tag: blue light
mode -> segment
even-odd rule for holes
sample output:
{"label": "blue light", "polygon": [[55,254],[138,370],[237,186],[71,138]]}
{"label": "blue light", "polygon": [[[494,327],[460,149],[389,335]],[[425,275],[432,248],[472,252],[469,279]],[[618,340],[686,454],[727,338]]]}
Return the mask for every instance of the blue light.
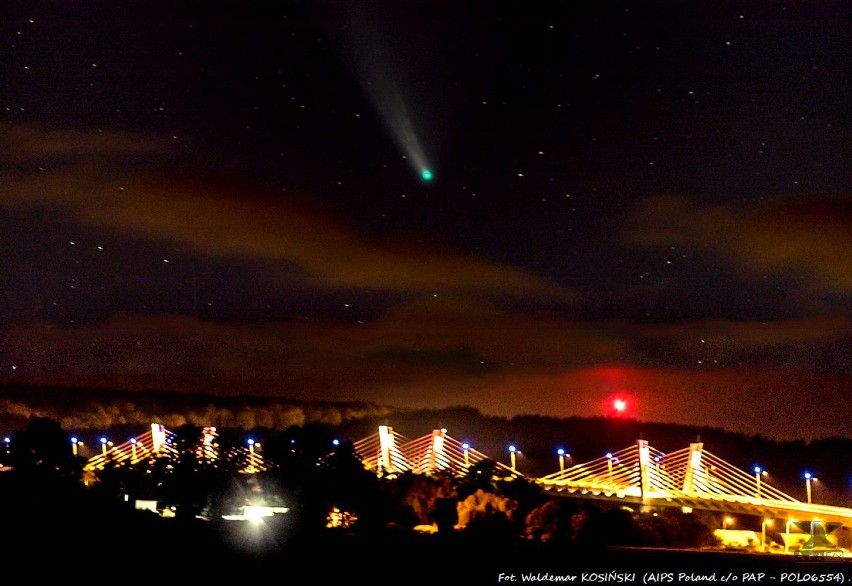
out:
{"label": "blue light", "polygon": [[422,180],[427,182],[432,180],[434,176],[432,171],[429,169],[423,169],[421,172],[421,178]]}

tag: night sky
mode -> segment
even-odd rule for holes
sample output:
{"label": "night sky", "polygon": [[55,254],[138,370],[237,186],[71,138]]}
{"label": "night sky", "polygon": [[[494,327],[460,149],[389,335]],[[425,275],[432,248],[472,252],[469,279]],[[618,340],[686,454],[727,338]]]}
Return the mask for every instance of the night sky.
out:
{"label": "night sky", "polygon": [[[0,20],[0,381],[138,390],[170,390],[322,401],[366,401],[407,408],[471,405],[490,415],[625,416],[651,421],[707,425],[784,439],[852,435],[852,3],[839,1],[473,1],[465,0],[253,1],[10,1]],[[625,413],[611,412],[616,396],[627,401]]]}

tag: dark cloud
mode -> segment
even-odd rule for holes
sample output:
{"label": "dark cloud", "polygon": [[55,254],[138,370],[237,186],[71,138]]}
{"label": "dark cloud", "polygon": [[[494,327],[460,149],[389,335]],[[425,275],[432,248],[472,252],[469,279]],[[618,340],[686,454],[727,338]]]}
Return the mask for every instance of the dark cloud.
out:
{"label": "dark cloud", "polygon": [[630,239],[635,244],[647,247],[684,246],[717,255],[727,264],[734,267],[743,277],[754,280],[778,274],[796,285],[799,294],[827,298],[852,295],[852,256],[846,252],[852,247],[852,197],[816,197],[771,198],[741,206],[699,204],[685,197],[657,197],[645,201],[635,209],[630,220]]}
{"label": "dark cloud", "polygon": [[34,159],[73,151],[83,159],[71,165],[57,165],[14,177],[8,184],[9,196],[1,205],[14,209],[41,207],[48,213],[62,213],[82,226],[109,230],[120,236],[175,242],[197,252],[213,256],[282,264],[287,278],[292,276],[292,266],[297,268],[304,285],[318,289],[363,288],[408,292],[438,291],[474,292],[497,297],[547,299],[566,302],[573,298],[570,291],[533,274],[466,255],[413,235],[400,233],[381,237],[370,236],[327,208],[305,197],[273,195],[258,187],[231,179],[188,175],[126,174],[123,166],[99,162],[102,155],[126,153],[127,148],[143,148],[129,136],[103,138],[99,133],[57,133],[55,144],[51,133],[17,130],[27,148],[21,151]]}
{"label": "dark cloud", "polygon": [[704,422],[709,402],[718,401],[713,416],[725,417],[734,428],[744,430],[757,423],[767,404],[725,399],[733,392],[759,396],[774,404],[795,391],[803,403],[816,396],[828,413],[840,407],[840,391],[850,380],[848,356],[838,356],[832,348],[840,340],[848,340],[849,319],[831,315],[772,324],[752,324],[716,321],[679,324],[643,324],[634,322],[578,323],[552,316],[518,315],[482,310],[475,312],[452,311],[453,305],[433,298],[433,312],[424,303],[409,311],[396,310],[368,324],[314,321],[218,323],[182,316],[147,316],[116,315],[104,322],[67,327],[39,323],[6,325],[1,332],[5,342],[2,359],[17,366],[14,375],[5,379],[131,390],[181,390],[227,396],[247,395],[308,400],[318,396],[339,402],[358,398],[382,404],[415,408],[474,403],[484,412],[509,416],[516,412],[595,415],[603,412],[606,397],[617,390],[628,390],[639,398],[641,417],[699,425]]}

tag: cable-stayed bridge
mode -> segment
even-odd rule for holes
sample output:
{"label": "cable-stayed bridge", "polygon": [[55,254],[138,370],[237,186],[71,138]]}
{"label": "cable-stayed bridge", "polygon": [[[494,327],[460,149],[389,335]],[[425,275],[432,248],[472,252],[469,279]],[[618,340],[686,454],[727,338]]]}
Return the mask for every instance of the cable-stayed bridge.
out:
{"label": "cable-stayed bridge", "polygon": [[[156,458],[178,458],[177,434],[154,422],[149,430],[118,445],[108,442],[105,437],[101,439],[101,453],[90,457],[84,466],[84,473],[91,475],[109,465],[138,464]],[[224,451],[218,441],[218,434],[215,427],[204,427],[201,432],[201,440],[192,448],[200,461],[212,462],[226,456],[239,463],[240,471],[246,473],[262,472],[268,468],[260,451],[260,445],[250,440],[248,447],[237,446]]]}
{"label": "cable-stayed bridge", "polygon": [[[566,467],[560,457],[560,470],[542,477],[530,479],[552,496],[597,499],[620,501],[642,507],[679,507],[685,510],[701,509],[799,521],[852,522],[852,509],[800,501],[765,482],[760,471],[750,474],[705,450],[700,441],[668,454],[651,447],[646,440],[639,440],[633,445],[591,461]],[[441,471],[462,475],[471,467],[487,460],[492,461],[496,471],[506,476],[527,477],[518,472],[514,465],[510,466],[497,462],[448,435],[444,429],[435,430],[430,434],[411,440],[395,432],[388,426],[380,426],[379,433],[354,442],[354,449],[367,468],[383,475],[405,472],[430,473]]]}
{"label": "cable-stayed bridge", "polygon": [[[679,507],[685,510],[699,509],[800,521],[812,521],[852,523],[852,508],[847,508],[801,501],[764,482],[760,469],[751,475],[706,450],[700,441],[670,453],[664,453],[640,439],[635,444],[590,461],[567,466],[560,456],[560,470],[542,477],[530,478],[515,468],[515,452],[511,451],[512,465],[508,466],[448,435],[444,428],[411,440],[384,425],[375,433],[353,442],[354,451],[366,468],[384,477],[407,472],[419,474],[448,473],[461,476],[477,465],[488,464],[496,475],[532,480],[551,496],[618,501],[641,507]],[[84,471],[91,475],[111,464],[135,464],[159,457],[177,457],[176,433],[155,422],[150,430],[119,445],[103,443],[102,452],[87,460]],[[224,457],[236,458],[243,473],[258,473],[270,468],[260,452],[260,445],[250,441],[248,447],[220,448],[215,427],[203,428],[200,442],[194,448],[197,459],[211,461]]]}

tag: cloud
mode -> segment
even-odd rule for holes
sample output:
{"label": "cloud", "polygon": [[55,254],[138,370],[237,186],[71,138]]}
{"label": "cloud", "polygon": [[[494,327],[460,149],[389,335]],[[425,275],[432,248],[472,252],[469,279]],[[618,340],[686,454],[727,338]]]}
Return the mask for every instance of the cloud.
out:
{"label": "cloud", "polygon": [[715,254],[737,268],[745,277],[762,278],[768,275],[779,276],[797,283],[801,294],[822,295],[847,295],[852,293],[852,243],[852,197],[773,198],[740,208],[732,206],[703,206],[681,197],[668,196],[648,199],[634,210],[628,224],[630,242],[641,247],[683,246]]}
{"label": "cloud", "polygon": [[[224,178],[142,172],[112,160],[109,155],[156,153],[162,158],[158,143],[124,135],[37,132],[30,129],[14,129],[6,139],[11,155],[4,158],[8,163],[39,162],[38,170],[10,172],[2,206],[14,209],[47,208],[85,226],[110,230],[123,237],[173,242],[213,257],[266,263],[272,277],[278,269],[282,278],[292,282],[295,273],[304,285],[318,289],[361,288],[400,292],[435,291],[476,292],[486,296],[568,302],[575,298],[570,290],[531,273],[463,254],[411,234],[394,234],[378,237],[363,232],[330,209],[304,197],[267,193],[256,187]],[[63,157],[70,152],[76,156],[70,165]]]}
{"label": "cloud", "polygon": [[462,397],[474,390],[495,394],[505,380],[533,380],[560,377],[564,372],[613,363],[642,367],[678,369],[775,366],[775,371],[850,375],[839,366],[849,361],[836,354],[852,328],[848,317],[828,315],[761,324],[711,320],[674,324],[656,324],[627,321],[577,322],[555,315],[518,315],[481,307],[473,311],[469,302],[431,298],[430,303],[401,308],[363,324],[326,320],[297,320],[277,322],[211,322],[185,316],[114,314],[107,321],[64,327],[37,321],[9,323],[0,327],[4,344],[0,357],[4,372],[28,380],[134,389],[180,389],[187,392],[212,392],[224,395],[242,394],[310,399],[345,400],[355,398],[386,404],[414,404],[433,396]]}
{"label": "cloud", "polygon": [[95,160],[101,157],[113,158],[120,155],[154,154],[162,150],[167,144],[165,140],[154,137],[115,131],[95,131],[46,129],[30,126],[15,125],[7,128],[0,138],[0,150],[4,164],[18,164],[31,165],[41,163],[54,164],[78,157],[83,160]]}

